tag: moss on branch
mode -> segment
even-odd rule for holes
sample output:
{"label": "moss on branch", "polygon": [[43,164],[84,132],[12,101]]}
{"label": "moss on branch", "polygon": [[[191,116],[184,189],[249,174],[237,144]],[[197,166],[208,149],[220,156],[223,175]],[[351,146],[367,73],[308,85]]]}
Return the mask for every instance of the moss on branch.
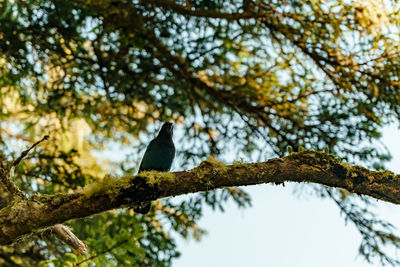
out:
{"label": "moss on branch", "polygon": [[241,186],[266,183],[301,182],[311,182],[346,189],[351,192],[366,195],[400,205],[400,177],[389,171],[379,172],[356,166],[352,166],[331,155],[322,152],[312,151],[304,151],[297,153],[292,153],[288,156],[257,163],[235,163],[231,165],[227,165],[212,158],[202,162],[197,168],[191,170],[171,173],[150,171],[141,173],[137,176],[127,176],[119,178],[108,175],[98,182],[89,185],[79,192],[71,194],[41,195],[36,195],[28,199],[20,199],[9,206],[0,210],[0,244],[8,244],[22,236],[46,227],[72,219],[88,216],[111,209],[129,206],[134,206],[144,201],[149,201],[165,197],[215,189],[223,187]]}

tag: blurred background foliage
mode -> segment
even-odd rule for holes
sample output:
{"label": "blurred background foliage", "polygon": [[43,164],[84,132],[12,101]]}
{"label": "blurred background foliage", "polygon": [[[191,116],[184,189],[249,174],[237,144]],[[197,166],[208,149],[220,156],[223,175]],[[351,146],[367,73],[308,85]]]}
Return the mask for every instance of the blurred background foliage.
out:
{"label": "blurred background foliage", "polygon": [[[250,0],[146,0],[2,0],[0,4],[0,148],[1,164],[16,157],[17,153],[48,133],[51,138],[17,168],[12,179],[28,194],[71,192],[110,173],[121,175],[135,173],[146,144],[156,133],[161,121],[174,121],[176,125],[175,143],[179,152],[173,168],[179,170],[193,167],[211,153],[228,162],[236,160],[255,161],[284,155],[287,147],[321,150],[327,149],[345,160],[379,170],[390,157],[388,151],[379,141],[382,126],[400,118],[399,9],[396,1],[276,0],[272,1]],[[221,190],[196,194],[183,198],[157,201],[149,216],[134,215],[132,209],[116,210],[67,223],[89,247],[88,255],[78,255],[50,235],[36,236],[10,247],[0,246],[0,265],[5,266],[167,266],[178,256],[174,236],[199,239],[204,232],[197,224],[205,206],[223,210],[225,201],[232,199],[241,207],[250,206],[250,196],[236,187]],[[330,198],[338,204],[346,219],[354,222],[363,238],[359,253],[370,261],[376,259],[384,263],[396,263],[396,259],[386,253],[385,244],[399,246],[399,240],[389,223],[377,219],[369,210],[370,202],[342,191],[313,186],[318,196]],[[0,189],[0,206],[7,205],[7,193]]]}

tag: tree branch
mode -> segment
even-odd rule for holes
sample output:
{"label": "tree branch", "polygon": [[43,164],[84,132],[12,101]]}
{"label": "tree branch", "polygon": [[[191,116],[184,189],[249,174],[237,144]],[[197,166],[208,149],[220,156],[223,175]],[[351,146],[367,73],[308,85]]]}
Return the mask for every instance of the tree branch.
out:
{"label": "tree branch", "polygon": [[292,154],[283,158],[271,159],[265,162],[244,164],[240,163],[227,166],[220,162],[210,159],[201,163],[198,167],[189,171],[183,171],[171,173],[153,172],[144,172],[137,176],[129,176],[118,179],[110,176],[105,177],[103,181],[88,186],[80,192],[69,194],[45,195],[32,197],[31,199],[15,202],[10,206],[0,210],[0,244],[9,244],[18,238],[39,229],[67,221],[71,219],[84,217],[108,210],[138,205],[142,202],[161,198],[202,191],[206,191],[224,187],[252,185],[256,184],[271,183],[279,184],[285,182],[311,182],[333,187],[342,188],[354,193],[366,195],[396,204],[400,204],[400,176],[388,171],[383,172],[371,171],[362,167],[349,165],[332,156],[321,152],[309,151]]}
{"label": "tree branch", "polygon": [[30,151],[38,145],[49,138],[48,134],[47,136],[46,134],[43,138],[35,143],[29,148],[21,153],[21,155],[13,162],[12,167],[14,167],[18,165],[22,160],[23,158],[27,156]]}
{"label": "tree branch", "polygon": [[85,244],[77,237],[75,235],[69,228],[61,224],[57,224],[47,229],[50,233],[54,234],[59,240],[61,240],[69,246],[79,253],[85,253],[87,252],[87,248]]}
{"label": "tree branch", "polygon": [[237,13],[231,13],[221,12],[209,10],[194,9],[190,7],[177,4],[173,1],[167,0],[147,0],[142,2],[146,3],[150,3],[154,5],[169,8],[175,12],[182,15],[198,17],[211,18],[215,18],[231,20],[245,19],[254,18],[256,19],[262,17],[264,17],[268,14],[264,13],[255,13],[248,11]]}
{"label": "tree branch", "polygon": [[[27,156],[29,152],[41,143],[50,137],[47,135],[40,140],[35,143],[29,148],[21,153],[21,155],[11,164],[6,168],[0,170],[0,181],[7,189],[12,196],[18,196],[22,199],[27,200],[26,196],[19,189],[10,179],[9,174],[12,168],[18,166],[19,163]],[[42,230],[38,232],[39,234],[47,231],[55,235],[56,237],[64,242],[79,253],[86,253],[87,251],[86,245],[78,238],[75,236],[69,228],[61,224],[58,224]]]}
{"label": "tree branch", "polygon": [[29,148],[21,153],[21,155],[11,164],[8,167],[4,168],[0,168],[0,183],[4,185],[8,192],[14,197],[26,198],[26,197],[22,191],[12,182],[9,175],[12,168],[18,165],[27,154],[34,148],[42,142],[48,139],[50,137],[46,135],[42,139],[35,143]]}

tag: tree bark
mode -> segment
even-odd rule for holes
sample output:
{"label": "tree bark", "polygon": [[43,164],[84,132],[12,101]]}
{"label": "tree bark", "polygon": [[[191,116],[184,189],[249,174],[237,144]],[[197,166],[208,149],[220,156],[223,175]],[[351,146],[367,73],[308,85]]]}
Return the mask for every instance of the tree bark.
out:
{"label": "tree bark", "polygon": [[170,173],[154,172],[143,172],[139,175],[120,178],[105,177],[103,181],[89,185],[79,192],[68,194],[44,195],[36,195],[28,199],[22,198],[16,200],[7,207],[0,210],[0,245],[9,244],[26,235],[47,227],[73,219],[84,217],[108,210],[124,207],[132,207],[144,201],[156,200],[160,198],[216,189],[224,187],[241,186],[268,183],[280,184],[286,182],[310,182],[345,189],[351,192],[369,196],[396,204],[400,204],[400,177],[388,171],[380,172],[368,170],[362,167],[349,165],[330,155],[321,152],[311,151],[297,152],[285,157],[258,163],[236,163],[232,165],[226,165],[211,158],[203,162],[195,169]]}

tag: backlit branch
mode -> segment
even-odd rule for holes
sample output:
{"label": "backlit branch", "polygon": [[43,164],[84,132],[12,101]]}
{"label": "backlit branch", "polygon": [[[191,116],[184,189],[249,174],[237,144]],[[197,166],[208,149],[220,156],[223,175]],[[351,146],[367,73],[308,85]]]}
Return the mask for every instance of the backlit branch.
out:
{"label": "backlit branch", "polygon": [[101,212],[117,208],[134,206],[144,201],[226,187],[250,185],[268,183],[299,182],[308,182],[346,189],[351,192],[368,196],[400,205],[400,177],[388,171],[383,172],[371,171],[362,167],[350,165],[322,152],[306,151],[279,158],[257,163],[225,165],[212,159],[203,162],[193,170],[170,173],[144,172],[137,176],[130,176],[119,178],[105,177],[103,181],[86,187],[83,191],[70,194],[64,194],[36,196],[28,200],[22,200],[10,206],[0,210],[0,244],[8,244],[20,237],[36,230],[77,218],[81,218]]}

